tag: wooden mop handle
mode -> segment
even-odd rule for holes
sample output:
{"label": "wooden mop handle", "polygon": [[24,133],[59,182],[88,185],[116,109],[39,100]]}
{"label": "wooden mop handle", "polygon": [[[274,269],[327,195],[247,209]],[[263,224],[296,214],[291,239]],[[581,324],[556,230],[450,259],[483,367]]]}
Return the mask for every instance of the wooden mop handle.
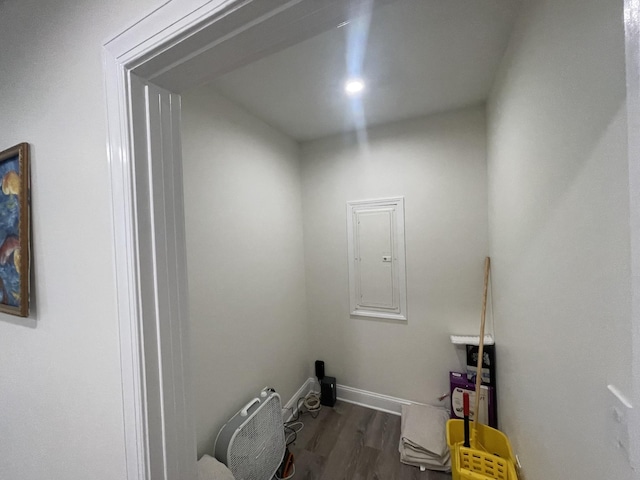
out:
{"label": "wooden mop handle", "polygon": [[486,313],[487,297],[490,266],[490,258],[486,256],[485,263],[483,301],[482,308],[478,355],[476,377],[474,412],[473,434],[471,437],[473,446],[475,449],[477,434],[477,426],[479,417],[480,399],[482,376],[482,371],[484,348],[484,337]]}

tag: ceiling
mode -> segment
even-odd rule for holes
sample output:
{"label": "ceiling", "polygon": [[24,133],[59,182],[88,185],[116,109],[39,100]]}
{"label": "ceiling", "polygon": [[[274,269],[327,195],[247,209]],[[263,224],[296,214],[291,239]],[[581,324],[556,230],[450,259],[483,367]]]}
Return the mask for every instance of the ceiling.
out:
{"label": "ceiling", "polygon": [[[298,141],[304,141],[355,129],[363,123],[369,126],[450,110],[481,103],[487,99],[498,66],[505,50],[519,4],[518,0],[398,0],[367,12],[363,10],[347,24],[325,32],[216,78],[210,86],[242,107]],[[344,91],[344,83],[350,72],[358,74],[366,81],[366,91],[357,99],[349,98]]]}

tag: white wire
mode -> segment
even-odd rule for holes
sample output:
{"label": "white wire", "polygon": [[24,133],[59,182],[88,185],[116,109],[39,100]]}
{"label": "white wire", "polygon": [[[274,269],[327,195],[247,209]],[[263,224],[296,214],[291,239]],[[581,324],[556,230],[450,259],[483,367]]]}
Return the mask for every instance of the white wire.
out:
{"label": "white wire", "polygon": [[303,403],[305,407],[309,411],[315,411],[320,410],[321,406],[320,401],[320,399],[318,395],[314,393],[310,393],[305,399]]}
{"label": "white wire", "polygon": [[[316,412],[320,411],[321,407],[319,396],[315,392],[311,392],[303,399],[302,405],[306,408],[308,412]],[[304,428],[304,423],[301,421],[296,421],[292,422],[285,422],[284,426],[293,432],[288,433],[285,439],[286,446],[288,445],[296,438],[298,433]],[[300,403],[301,397],[298,401],[298,406]],[[294,428],[299,425],[301,428]],[[291,409],[293,414],[294,409]]]}

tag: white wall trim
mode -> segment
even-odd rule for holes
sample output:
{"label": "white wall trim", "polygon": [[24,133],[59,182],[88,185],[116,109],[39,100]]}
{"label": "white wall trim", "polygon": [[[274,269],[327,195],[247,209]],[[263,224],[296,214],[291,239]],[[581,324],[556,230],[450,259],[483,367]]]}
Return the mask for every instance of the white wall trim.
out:
{"label": "white wall trim", "polygon": [[310,376],[302,385],[293,395],[287,403],[283,406],[282,413],[284,422],[290,421],[297,411],[297,401],[302,397],[306,397],[310,393],[314,391],[314,387],[316,384],[316,380]]}
{"label": "white wall trim", "polygon": [[129,84],[126,71],[106,50],[103,55],[106,87],[108,138],[108,160],[110,168],[114,253],[114,263],[120,343],[120,359],[122,390],[126,478],[130,480],[146,480],[149,476],[146,454],[148,450],[148,439],[144,363],[143,338],[140,322],[141,317],[138,295],[138,263],[136,250],[137,240],[135,221],[132,157],[128,110]]}
{"label": "white wall trim", "polygon": [[[150,93],[151,85],[143,79],[135,80],[131,70],[150,61],[161,44],[175,44],[191,26],[201,20],[198,10],[206,6],[208,16],[212,18],[230,1],[187,0],[167,3],[105,44],[103,50],[107,120],[107,155],[110,173],[117,308],[119,325],[126,480],[196,479],[195,434],[189,408],[188,370],[184,364],[188,354],[187,324],[185,310],[186,281],[180,241],[183,236],[183,222],[180,165],[179,99],[171,100],[171,93]],[[159,280],[159,272],[171,272],[179,274]],[[173,113],[163,117],[166,107],[173,101]],[[159,129],[165,132],[150,139],[150,133]]]}
{"label": "white wall trim", "polygon": [[628,144],[631,253],[631,287],[632,301],[631,324],[632,351],[631,380],[631,397],[634,408],[630,409],[630,416],[628,428],[630,439],[630,459],[631,465],[634,470],[634,478],[640,479],[640,0],[625,0],[625,35],[627,95]]}
{"label": "white wall trim", "polygon": [[343,385],[337,384],[336,387],[338,400],[362,406],[376,410],[396,415],[401,415],[401,410],[403,405],[420,404],[419,402],[413,402],[405,399],[377,393]]}
{"label": "white wall trim", "polygon": [[[375,410],[399,416],[401,415],[402,406],[415,404],[424,405],[424,403],[412,401],[339,384],[336,384],[337,400],[361,406]],[[312,392],[319,393],[319,384],[315,378],[309,377],[302,385],[286,404],[283,408],[283,419],[285,422],[291,419],[295,410],[296,401]],[[446,405],[439,405],[446,408]]]}

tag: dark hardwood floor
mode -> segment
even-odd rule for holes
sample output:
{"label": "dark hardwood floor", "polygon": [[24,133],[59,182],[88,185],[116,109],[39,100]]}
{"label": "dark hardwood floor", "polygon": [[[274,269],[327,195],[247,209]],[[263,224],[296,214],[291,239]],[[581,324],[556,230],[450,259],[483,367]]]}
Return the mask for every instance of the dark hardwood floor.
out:
{"label": "dark hardwood floor", "polygon": [[307,414],[301,417],[305,427],[298,434],[295,443],[289,447],[294,455],[296,473],[293,480],[451,480],[451,475],[433,471],[420,472],[419,468],[405,465],[400,462],[398,449],[401,417],[339,401],[334,408],[323,407],[316,419]]}

